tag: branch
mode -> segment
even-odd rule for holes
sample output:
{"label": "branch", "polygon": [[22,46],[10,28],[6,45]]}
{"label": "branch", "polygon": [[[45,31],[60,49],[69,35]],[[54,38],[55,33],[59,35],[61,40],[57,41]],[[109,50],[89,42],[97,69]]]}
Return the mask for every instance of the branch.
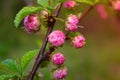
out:
{"label": "branch", "polygon": [[82,15],[79,19],[79,24],[83,18],[93,9],[95,5],[93,5],[89,7]]}
{"label": "branch", "polygon": [[56,21],[54,17],[57,17],[58,16],[61,9],[62,3],[60,3],[53,14],[53,16],[49,16],[48,19],[47,23],[48,21],[48,27],[46,35],[43,43],[38,55],[35,62],[33,67],[32,70],[29,75],[28,80],[33,80],[35,74],[38,68],[42,61],[45,61],[43,60],[47,58],[46,57],[44,53],[46,48],[46,46],[48,42],[48,36],[51,32],[53,29],[54,25]]}
{"label": "branch", "polygon": [[51,53],[56,49],[54,48],[56,47],[52,46],[48,48],[50,49],[46,52],[45,57],[46,60],[49,61]]}

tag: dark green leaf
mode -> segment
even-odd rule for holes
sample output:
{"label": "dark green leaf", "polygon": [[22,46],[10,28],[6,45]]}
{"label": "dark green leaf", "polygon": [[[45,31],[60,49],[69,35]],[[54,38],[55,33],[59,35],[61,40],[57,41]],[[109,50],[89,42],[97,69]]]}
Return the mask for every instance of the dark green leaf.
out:
{"label": "dark green leaf", "polygon": [[42,7],[25,7],[21,9],[16,16],[14,21],[15,27],[18,27],[23,18],[29,14],[34,13],[34,12],[42,10]]}
{"label": "dark green leaf", "polygon": [[18,72],[17,64],[15,60],[9,59],[2,61],[3,66],[4,65],[10,70],[14,72]]}
{"label": "dark green leaf", "polygon": [[33,50],[31,51],[30,51],[26,53],[25,54],[21,59],[22,70],[24,71],[27,66],[32,59],[38,54],[39,50]]}

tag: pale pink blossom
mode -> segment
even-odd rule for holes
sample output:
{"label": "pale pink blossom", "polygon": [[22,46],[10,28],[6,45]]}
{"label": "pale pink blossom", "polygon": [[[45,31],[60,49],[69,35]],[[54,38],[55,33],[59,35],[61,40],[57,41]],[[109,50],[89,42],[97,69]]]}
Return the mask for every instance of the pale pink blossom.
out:
{"label": "pale pink blossom", "polygon": [[50,34],[48,37],[49,44],[50,42],[52,45],[53,46],[58,47],[63,45],[65,40],[65,35],[62,31],[58,30],[54,31],[51,33]]}
{"label": "pale pink blossom", "polygon": [[116,11],[120,11],[120,0],[116,1],[118,2],[115,2],[113,6]]}
{"label": "pale pink blossom", "polygon": [[72,43],[75,48],[82,48],[85,44],[85,40],[84,36],[80,35],[77,36],[72,39]]}
{"label": "pale pink blossom", "polygon": [[64,79],[67,75],[67,68],[62,68],[55,70],[53,75],[55,79],[56,78],[57,80],[61,80]]}
{"label": "pale pink blossom", "polygon": [[64,3],[64,7],[67,9],[71,9],[75,7],[76,6],[76,2],[72,0],[68,0]]}
{"label": "pale pink blossom", "polygon": [[59,53],[55,53],[52,57],[52,62],[56,65],[60,65],[64,64],[65,58],[63,54]]}
{"label": "pale pink blossom", "polygon": [[106,19],[108,17],[108,13],[107,12],[102,4],[100,4],[96,6],[96,9],[102,19]]}
{"label": "pale pink blossom", "polygon": [[78,24],[79,20],[77,16],[73,14],[70,14],[67,19],[65,26],[67,26],[64,28],[68,31],[74,32],[75,31],[78,29]]}

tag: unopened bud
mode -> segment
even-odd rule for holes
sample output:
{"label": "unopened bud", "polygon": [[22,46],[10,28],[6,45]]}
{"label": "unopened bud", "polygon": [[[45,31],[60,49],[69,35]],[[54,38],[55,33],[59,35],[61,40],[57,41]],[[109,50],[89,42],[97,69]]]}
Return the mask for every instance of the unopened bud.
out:
{"label": "unopened bud", "polygon": [[28,33],[32,33],[38,31],[39,29],[40,24],[39,20],[39,16],[38,18],[37,14],[31,14],[27,16],[24,18],[24,25],[25,29]]}

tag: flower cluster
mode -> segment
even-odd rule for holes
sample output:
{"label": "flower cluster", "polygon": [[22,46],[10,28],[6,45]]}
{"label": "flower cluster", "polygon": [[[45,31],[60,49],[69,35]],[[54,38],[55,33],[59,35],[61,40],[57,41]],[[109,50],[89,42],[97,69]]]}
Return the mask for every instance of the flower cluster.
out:
{"label": "flower cluster", "polygon": [[[78,30],[78,26],[79,20],[77,16],[72,14],[70,14],[67,19],[66,24],[66,28],[65,29],[70,32],[76,32]],[[75,48],[82,48],[85,44],[85,40],[84,36],[80,35],[76,35],[78,36],[74,36],[73,40],[72,38],[72,43]]]}
{"label": "flower cluster", "polygon": [[60,80],[66,77],[67,75],[67,68],[62,68],[61,65],[63,65],[65,61],[65,58],[63,54],[59,52],[60,53],[55,53],[52,57],[52,61],[54,65],[59,66],[56,70],[55,69],[53,74],[54,78],[57,78],[55,79]]}
{"label": "flower cluster", "polygon": [[[52,59],[51,59],[54,65],[59,66],[54,72],[53,74],[54,78],[58,79],[56,80],[61,80],[67,76],[67,69],[65,68],[61,68],[61,65],[63,65],[65,61],[65,58],[63,54],[59,52],[57,54],[56,52],[53,56],[52,54]],[[65,36],[65,34],[60,30],[57,30],[53,31],[53,32],[49,34],[48,38],[48,42],[53,46],[57,48],[63,45],[66,39],[66,37],[67,37],[69,36]],[[72,32],[74,31],[75,32],[78,28],[78,17],[76,15],[70,14],[68,18],[67,19],[67,24],[70,24],[69,28],[67,25],[66,28],[68,29],[64,29],[67,31]],[[78,36],[74,36],[74,38],[72,38],[72,43],[75,48],[82,48],[85,44],[85,40],[84,36],[80,35],[76,35]]]}
{"label": "flower cluster", "polygon": [[[63,54],[59,52],[57,54],[56,52],[53,56],[52,54],[52,60],[51,58],[52,63],[56,66],[60,66],[55,70],[54,71],[53,75],[55,79],[60,80],[64,79],[67,75],[67,68],[61,68],[61,65],[63,65],[65,61],[65,58]],[[56,30],[52,32],[48,35],[48,42],[53,46],[57,48],[62,46],[63,44],[64,46],[65,41],[68,36],[64,34],[65,33],[60,30]],[[78,26],[79,20],[77,16],[73,14],[69,14],[66,20],[65,25],[65,29],[66,31],[71,33],[72,32],[76,32],[78,30]],[[85,44],[85,40],[84,36],[80,35],[78,35],[73,37],[72,38],[72,43],[75,48],[82,48]],[[74,7],[76,3],[73,2],[75,1],[69,0],[68,1],[64,3],[64,7],[67,9],[73,8]]]}
{"label": "flower cluster", "polygon": [[[72,45],[76,48],[82,48],[85,44],[85,40],[84,36],[80,35],[75,35],[71,37],[70,34],[64,34],[67,33],[73,33],[77,32],[79,24],[79,17],[78,19],[77,15],[73,14],[69,14],[65,20],[66,20],[65,23],[64,33],[62,30],[56,30],[52,32],[49,35],[48,33],[47,40],[50,44],[52,47],[57,48],[58,48],[64,45],[65,41],[66,39],[67,41],[67,38],[71,39],[71,41]],[[39,21],[42,19],[42,18],[46,20],[48,23],[49,21],[49,17],[51,17],[49,13],[45,10],[43,10],[42,12],[41,10],[40,19],[39,18],[37,14],[31,14],[25,17],[24,20],[24,26],[25,30],[29,33],[32,33],[38,31],[40,26],[42,25],[42,22]],[[60,80],[64,79],[67,75],[68,72],[66,67],[63,66],[65,65],[63,65],[66,59],[65,58],[63,54],[59,52],[58,52],[54,54],[53,54],[51,58],[51,60],[54,66],[55,64],[56,68],[57,69],[54,69],[53,75],[56,80]],[[76,2],[73,0],[67,0],[64,4],[64,6],[65,8],[71,10],[69,9],[73,9],[76,5]],[[43,21],[45,20],[41,20]]]}

